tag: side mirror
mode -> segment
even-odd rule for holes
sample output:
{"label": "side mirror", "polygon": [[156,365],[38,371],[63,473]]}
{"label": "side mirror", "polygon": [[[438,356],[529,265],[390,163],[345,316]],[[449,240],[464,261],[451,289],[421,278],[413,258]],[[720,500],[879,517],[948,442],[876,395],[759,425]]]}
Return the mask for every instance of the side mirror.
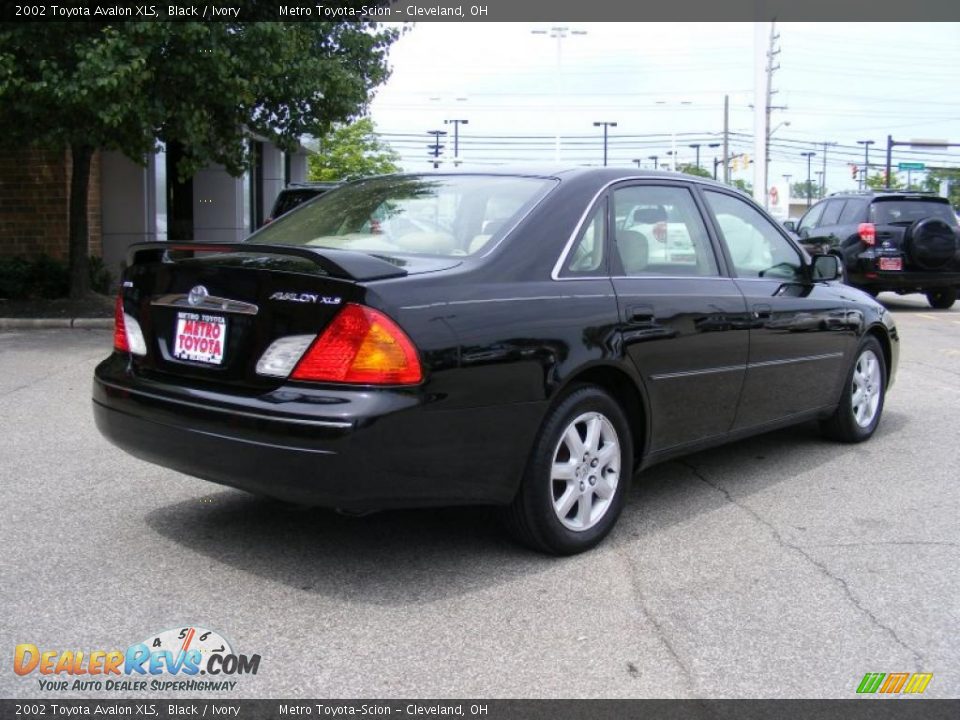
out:
{"label": "side mirror", "polygon": [[812,281],[831,281],[843,278],[843,268],[841,259],[835,255],[815,255],[812,258],[811,271]]}
{"label": "side mirror", "polygon": [[792,220],[785,220],[782,224],[786,229],[792,232],[796,232],[796,222]]}

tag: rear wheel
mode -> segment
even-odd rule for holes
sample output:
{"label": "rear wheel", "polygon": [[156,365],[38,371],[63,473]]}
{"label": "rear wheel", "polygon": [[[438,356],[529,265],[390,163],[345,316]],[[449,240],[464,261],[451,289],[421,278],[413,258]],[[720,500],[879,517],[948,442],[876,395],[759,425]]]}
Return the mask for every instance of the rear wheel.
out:
{"label": "rear wheel", "polygon": [[876,338],[868,336],[858,349],[853,366],[849,372],[841,400],[834,414],[828,419],[822,422],[821,427],[825,435],[842,442],[852,443],[861,442],[870,438],[878,426],[883,409],[887,376],[882,349]]}
{"label": "rear wheel", "polygon": [[948,309],[952,307],[956,301],[957,297],[957,288],[947,287],[930,290],[925,293],[929,303],[934,309]]}
{"label": "rear wheel", "polygon": [[505,512],[506,526],[516,538],[532,548],[552,554],[567,555],[583,552],[599,543],[611,530],[623,508],[632,473],[632,443],[629,425],[621,408],[605,390],[591,385],[574,389],[549,413],[543,424],[522,482],[515,499]]}

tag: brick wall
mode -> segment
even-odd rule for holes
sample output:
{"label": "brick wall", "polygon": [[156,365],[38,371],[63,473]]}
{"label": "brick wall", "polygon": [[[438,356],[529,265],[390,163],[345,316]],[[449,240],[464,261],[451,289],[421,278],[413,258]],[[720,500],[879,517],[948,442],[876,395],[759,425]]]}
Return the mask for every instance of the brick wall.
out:
{"label": "brick wall", "polygon": [[[71,161],[69,152],[54,151],[37,148],[27,148],[21,150],[0,152],[0,256],[20,256],[31,258],[44,254],[66,260],[68,253],[68,219]],[[101,215],[100,158],[97,152],[92,159],[88,206],[88,217],[91,255],[101,255]]]}

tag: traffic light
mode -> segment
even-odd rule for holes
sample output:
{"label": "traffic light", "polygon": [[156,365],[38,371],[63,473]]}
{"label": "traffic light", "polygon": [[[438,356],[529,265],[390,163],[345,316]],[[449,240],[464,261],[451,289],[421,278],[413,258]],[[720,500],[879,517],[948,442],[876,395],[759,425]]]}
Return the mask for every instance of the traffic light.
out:
{"label": "traffic light", "polygon": [[852,179],[857,179],[858,177],[859,169],[857,165],[853,164],[850,165],[851,171],[851,175]]}

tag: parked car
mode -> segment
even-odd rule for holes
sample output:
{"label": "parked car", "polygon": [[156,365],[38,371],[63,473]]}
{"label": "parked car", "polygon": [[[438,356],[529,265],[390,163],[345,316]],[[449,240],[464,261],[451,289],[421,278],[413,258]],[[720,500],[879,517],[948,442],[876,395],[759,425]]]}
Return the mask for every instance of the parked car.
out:
{"label": "parked car", "polygon": [[339,183],[323,182],[306,182],[302,183],[291,183],[281,190],[275,200],[269,216],[265,219],[264,224],[269,223],[298,206],[339,186]]}
{"label": "parked car", "polygon": [[960,225],[947,199],[928,193],[897,191],[872,191],[834,194],[811,207],[800,221],[797,229],[801,242],[808,251],[835,254],[843,259],[846,271],[847,282],[874,295],[882,291],[892,291],[902,294],[917,292],[924,293],[933,308],[948,309],[955,303],[960,282]]}
{"label": "parked car", "polygon": [[[870,297],[837,281],[841,269],[835,255],[808,256],[753,200],[721,184],[677,174],[581,168],[558,173],[449,173],[385,176],[343,186],[260,230],[243,243],[210,245],[155,243],[132,246],[117,305],[113,353],[94,370],[93,407],[97,425],[106,438],[137,457],[204,479],[281,499],[360,512],[397,507],[475,503],[501,505],[507,526],[528,545],[549,553],[571,554],[593,547],[610,531],[623,508],[633,471],[707,447],[804,421],[819,420],[826,434],[845,442],[866,441],[876,430],[898,360],[898,335],[891,315]],[[662,250],[651,208],[669,218],[663,241],[675,235],[677,252]]]}

